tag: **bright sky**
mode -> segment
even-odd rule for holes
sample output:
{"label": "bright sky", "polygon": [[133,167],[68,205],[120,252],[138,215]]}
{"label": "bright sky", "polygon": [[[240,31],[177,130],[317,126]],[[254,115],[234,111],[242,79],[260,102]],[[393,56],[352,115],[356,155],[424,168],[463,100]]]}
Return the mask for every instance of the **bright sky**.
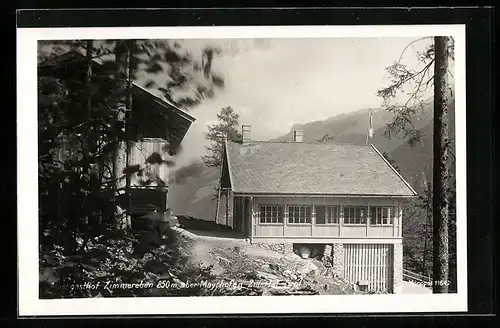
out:
{"label": "bright sky", "polygon": [[[204,134],[207,124],[215,123],[216,115],[222,107],[231,106],[240,116],[240,124],[250,124],[252,128],[252,138],[259,140],[267,140],[287,133],[294,123],[304,123],[317,120],[322,120],[339,114],[364,108],[380,107],[381,99],[375,95],[378,89],[387,85],[387,76],[384,69],[398,59],[404,48],[417,38],[310,38],[306,39],[267,39],[259,47],[254,46],[254,40],[239,40],[242,51],[216,59],[212,67],[224,75],[226,87],[215,99],[207,101],[190,111],[197,119],[186,136],[183,145],[186,152],[178,158],[180,165],[203,154],[205,142]],[[402,63],[408,64],[410,68],[418,68],[416,54],[430,44],[431,40],[424,40],[415,43],[406,50]],[[195,51],[207,43],[207,40],[189,40],[184,43],[186,47]],[[226,49],[229,42],[215,40],[209,43],[223,44]]]}

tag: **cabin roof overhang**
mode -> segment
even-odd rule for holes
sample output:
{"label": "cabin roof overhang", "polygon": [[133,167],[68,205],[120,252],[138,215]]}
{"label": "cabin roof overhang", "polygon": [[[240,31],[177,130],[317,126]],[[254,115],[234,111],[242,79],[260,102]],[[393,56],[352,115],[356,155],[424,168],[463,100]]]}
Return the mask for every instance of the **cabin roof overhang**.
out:
{"label": "cabin roof overhang", "polygon": [[269,193],[247,192],[234,192],[233,194],[234,196],[257,197],[280,197],[295,198],[304,197],[327,198],[380,198],[401,199],[419,197],[416,195],[396,195],[374,194],[335,194],[313,193]]}

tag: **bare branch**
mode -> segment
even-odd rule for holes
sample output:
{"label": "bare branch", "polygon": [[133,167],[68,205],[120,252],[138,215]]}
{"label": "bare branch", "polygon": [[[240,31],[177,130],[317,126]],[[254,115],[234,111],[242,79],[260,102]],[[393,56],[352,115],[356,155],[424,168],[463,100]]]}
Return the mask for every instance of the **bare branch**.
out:
{"label": "bare branch", "polygon": [[405,47],[401,53],[399,58],[397,62],[399,64],[402,59],[403,56],[407,49],[412,45],[417,42],[427,39],[431,39],[433,37],[424,37],[417,39],[411,42]]}
{"label": "bare branch", "polygon": [[428,70],[433,63],[434,63],[434,59],[433,59],[420,71],[412,75],[406,79],[401,82],[400,85],[402,85],[410,80],[415,78],[417,76]]}

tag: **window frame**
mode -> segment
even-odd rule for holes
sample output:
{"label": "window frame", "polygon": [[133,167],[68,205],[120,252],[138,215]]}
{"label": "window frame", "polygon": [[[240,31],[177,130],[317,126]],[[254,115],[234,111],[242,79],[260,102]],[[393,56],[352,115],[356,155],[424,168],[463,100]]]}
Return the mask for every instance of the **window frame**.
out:
{"label": "window frame", "polygon": [[[324,226],[336,226],[340,225],[342,215],[341,206],[339,205],[322,205],[320,206],[324,206],[324,223],[318,223],[317,218],[317,213],[316,211],[316,216],[315,225],[323,227]],[[333,213],[330,211],[334,208],[335,208],[337,209],[336,222],[328,222],[329,217],[328,213]]]}
{"label": "window frame", "polygon": [[[394,214],[395,212],[395,207],[393,206],[370,206],[370,225],[373,226],[394,226],[395,218]],[[387,210],[387,217],[384,217],[384,210]],[[388,223],[384,223],[384,219],[386,219]],[[380,213],[380,218],[379,216]]]}
{"label": "window frame", "polygon": [[[284,223],[284,216],[285,218],[284,211],[284,207],[283,205],[271,204],[259,204],[259,208],[258,206],[259,212],[259,225],[283,225]],[[262,208],[265,208],[263,213],[267,213],[266,209],[271,207],[271,222],[262,222]],[[272,222],[273,216],[272,218],[273,209],[276,208],[278,213],[277,222]]]}
{"label": "window frame", "polygon": [[[368,223],[368,216],[367,214],[368,210],[368,206],[352,205],[343,205],[342,208],[342,224],[345,226],[366,226]],[[346,209],[349,210],[349,209],[353,209],[355,214],[353,217],[356,221],[356,210],[358,209],[360,212],[360,221],[359,223],[355,222],[346,222],[346,213],[347,213]],[[362,216],[361,213],[365,213]]]}
{"label": "window frame", "polygon": [[[286,220],[287,225],[294,226],[309,226],[313,224],[313,206],[311,205],[298,205],[294,204],[292,205],[288,205],[287,208],[287,222]],[[299,217],[299,222],[291,222],[292,217],[291,214],[292,209],[296,209],[294,208],[299,208],[299,212],[298,213]],[[300,218],[301,213],[305,214],[304,218],[306,222],[300,222],[301,216]],[[302,207],[304,210],[304,212],[301,211]],[[309,212],[305,209],[309,208]],[[307,217],[307,214],[309,214],[309,217]],[[309,222],[306,221],[309,219]],[[293,219],[295,216],[294,214]]]}

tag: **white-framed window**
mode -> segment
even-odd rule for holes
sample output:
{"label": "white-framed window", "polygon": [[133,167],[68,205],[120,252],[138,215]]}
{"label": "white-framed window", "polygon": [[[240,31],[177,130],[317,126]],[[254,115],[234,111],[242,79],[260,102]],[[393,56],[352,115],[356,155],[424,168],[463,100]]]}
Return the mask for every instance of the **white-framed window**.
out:
{"label": "white-framed window", "polygon": [[312,221],[312,206],[300,206],[294,205],[288,207],[288,223],[295,224],[310,224]]}
{"label": "white-framed window", "polygon": [[260,217],[259,222],[265,224],[279,223],[283,224],[283,206],[279,205],[260,205]]}
{"label": "white-framed window", "polygon": [[376,207],[371,207],[370,210],[370,218],[371,216],[370,223],[372,225],[392,225],[393,223],[394,212],[394,208],[389,206],[380,206]]}
{"label": "white-framed window", "polygon": [[366,206],[343,206],[343,216],[344,218],[343,223],[346,224],[350,224],[361,225],[366,224],[367,208]]}
{"label": "white-framed window", "polygon": [[319,225],[324,224],[339,224],[340,214],[340,206],[336,205],[331,205],[333,206],[316,206],[316,219],[315,223]]}

